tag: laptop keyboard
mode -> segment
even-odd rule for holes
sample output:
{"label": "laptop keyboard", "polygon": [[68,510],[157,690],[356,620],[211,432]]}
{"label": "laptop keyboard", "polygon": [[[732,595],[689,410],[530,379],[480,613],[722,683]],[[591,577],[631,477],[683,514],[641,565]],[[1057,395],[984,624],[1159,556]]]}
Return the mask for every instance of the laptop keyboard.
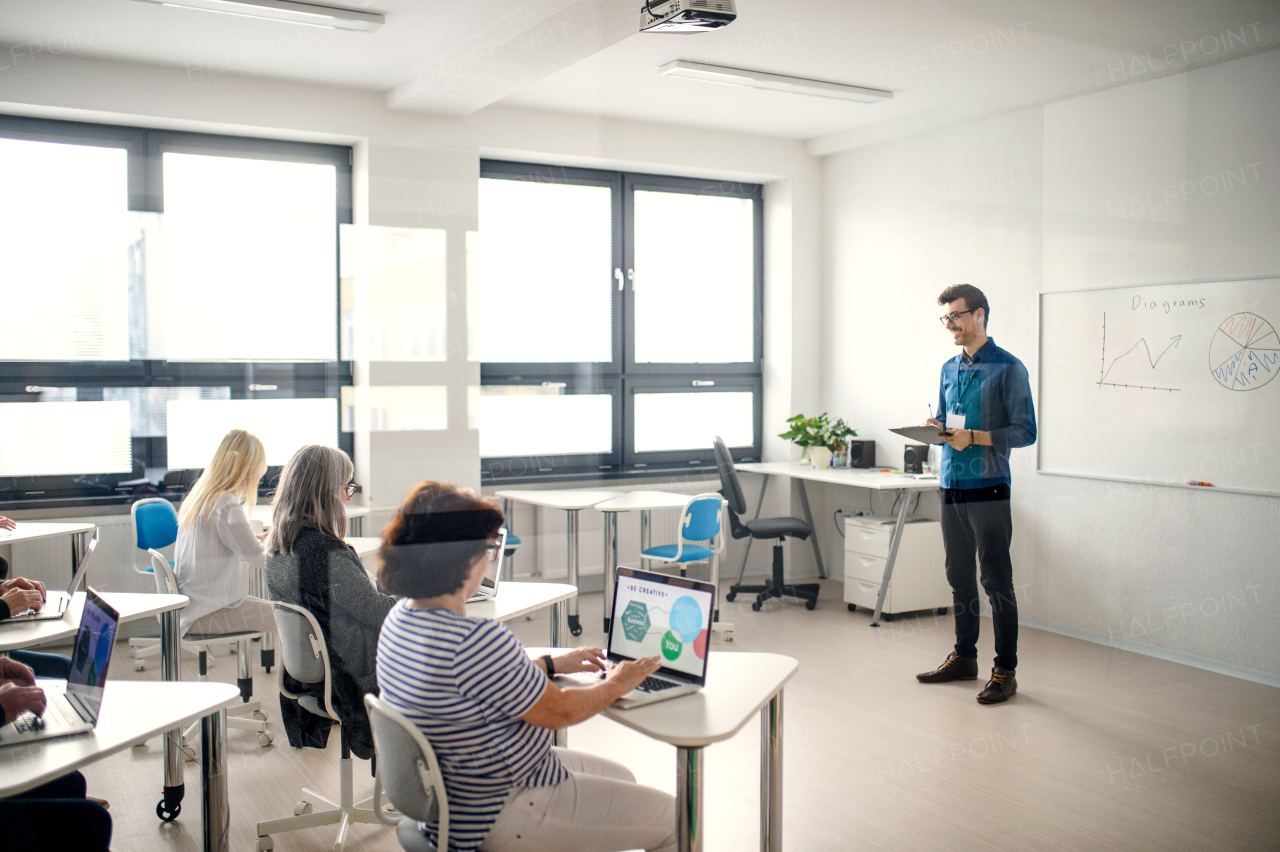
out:
{"label": "laptop keyboard", "polygon": [[677,683],[652,677],[646,677],[645,680],[636,688],[642,691],[649,692],[657,692],[679,686]]}
{"label": "laptop keyboard", "polygon": [[69,727],[80,722],[78,718],[71,718],[58,700],[50,700],[47,704],[44,714],[41,716],[29,711],[21,715],[14,723],[16,731],[20,733],[34,732],[44,730],[51,722],[55,727]]}

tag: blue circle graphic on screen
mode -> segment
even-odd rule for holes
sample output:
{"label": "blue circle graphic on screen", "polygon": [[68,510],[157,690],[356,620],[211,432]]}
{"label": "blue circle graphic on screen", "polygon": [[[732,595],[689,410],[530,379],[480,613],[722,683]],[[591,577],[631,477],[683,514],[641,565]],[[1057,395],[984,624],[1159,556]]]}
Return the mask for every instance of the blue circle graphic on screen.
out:
{"label": "blue circle graphic on screen", "polygon": [[702,612],[696,601],[691,596],[683,596],[676,600],[671,609],[669,619],[669,626],[675,632],[686,642],[691,642],[698,637],[702,630]]}

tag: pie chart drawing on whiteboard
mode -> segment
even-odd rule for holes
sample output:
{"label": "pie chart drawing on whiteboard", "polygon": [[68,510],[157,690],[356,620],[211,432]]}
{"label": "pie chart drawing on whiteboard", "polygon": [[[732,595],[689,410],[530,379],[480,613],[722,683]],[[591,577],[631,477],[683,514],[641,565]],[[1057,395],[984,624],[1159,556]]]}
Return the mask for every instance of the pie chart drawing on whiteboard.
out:
{"label": "pie chart drawing on whiteboard", "polygon": [[1258,315],[1248,312],[1240,312],[1224,320],[1215,333],[1210,346],[1209,360],[1211,372],[1218,383],[1229,390],[1242,391],[1254,390],[1270,382],[1280,371],[1280,337],[1272,324]]}

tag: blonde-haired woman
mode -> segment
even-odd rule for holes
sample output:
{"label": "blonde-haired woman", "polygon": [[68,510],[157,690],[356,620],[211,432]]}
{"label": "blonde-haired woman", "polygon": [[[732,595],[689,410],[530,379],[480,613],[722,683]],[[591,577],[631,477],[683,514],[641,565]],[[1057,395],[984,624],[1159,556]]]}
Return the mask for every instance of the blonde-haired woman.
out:
{"label": "blonde-haired woman", "polygon": [[[312,444],[296,451],[283,469],[273,503],[273,524],[267,544],[266,576],[270,599],[305,607],[315,616],[325,635],[334,679],[333,696],[344,737],[355,756],[368,760],[373,754],[372,736],[363,703],[364,693],[377,693],[376,656],[381,625],[396,600],[376,590],[354,550],[342,541],[346,528],[345,502],[354,494],[352,460],[340,449]],[[281,696],[282,716],[291,746],[314,745],[323,749],[328,733],[328,724]],[[309,691],[306,684],[285,682],[291,692]]]}
{"label": "blonde-haired woman", "polygon": [[245,430],[233,429],[221,440],[212,460],[181,505],[178,515],[179,526],[175,552],[175,574],[180,590],[190,601],[180,613],[182,634],[223,633],[243,631],[275,632],[272,604],[249,594],[255,572],[263,568],[263,545],[250,526],[248,516],[256,502],[258,484],[267,467],[262,441]]}

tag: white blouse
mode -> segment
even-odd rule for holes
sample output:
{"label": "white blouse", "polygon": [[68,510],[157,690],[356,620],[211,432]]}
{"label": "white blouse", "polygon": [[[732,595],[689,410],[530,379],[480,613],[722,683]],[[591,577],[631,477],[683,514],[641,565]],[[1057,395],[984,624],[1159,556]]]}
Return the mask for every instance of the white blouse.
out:
{"label": "white blouse", "polygon": [[180,592],[190,598],[188,605],[180,611],[181,633],[185,634],[196,620],[222,609],[238,607],[249,596],[254,573],[263,570],[264,548],[250,527],[245,511],[235,496],[227,492],[193,524],[180,525],[178,533],[175,552],[175,574]]}

